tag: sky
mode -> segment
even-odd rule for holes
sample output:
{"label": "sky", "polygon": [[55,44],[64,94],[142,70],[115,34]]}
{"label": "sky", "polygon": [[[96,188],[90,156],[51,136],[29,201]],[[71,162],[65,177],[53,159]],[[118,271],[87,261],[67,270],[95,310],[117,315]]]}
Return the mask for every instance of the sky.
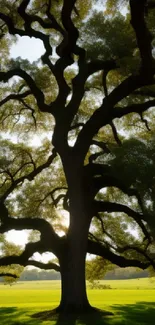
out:
{"label": "sky", "polygon": [[45,51],[44,52],[44,47],[42,41],[34,38],[30,38],[26,36],[20,37],[18,35],[18,39],[16,43],[12,47],[10,53],[11,58],[16,58],[20,56],[24,59],[28,59],[31,63],[32,62],[38,59],[42,56]]}

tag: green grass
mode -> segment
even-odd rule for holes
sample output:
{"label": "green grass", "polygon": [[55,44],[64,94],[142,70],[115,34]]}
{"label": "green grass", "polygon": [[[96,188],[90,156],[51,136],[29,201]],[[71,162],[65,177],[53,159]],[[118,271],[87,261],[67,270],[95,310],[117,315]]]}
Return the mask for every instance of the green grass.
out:
{"label": "green grass", "polygon": [[[109,284],[112,289],[108,290],[88,290],[89,299],[92,305],[104,310],[114,312],[113,316],[102,317],[100,314],[95,320],[91,317],[86,319],[77,320],[73,319],[64,324],[73,325],[86,325],[90,324],[99,325],[148,325],[146,324],[155,325],[155,280],[147,279],[137,279],[135,280],[124,280],[102,281],[103,284]],[[35,282],[20,282],[12,286],[0,285],[0,325],[58,325],[63,323],[59,320],[54,320],[54,319],[46,321],[30,317],[35,313],[42,311],[54,309],[58,305],[60,297],[60,281],[37,281]]]}

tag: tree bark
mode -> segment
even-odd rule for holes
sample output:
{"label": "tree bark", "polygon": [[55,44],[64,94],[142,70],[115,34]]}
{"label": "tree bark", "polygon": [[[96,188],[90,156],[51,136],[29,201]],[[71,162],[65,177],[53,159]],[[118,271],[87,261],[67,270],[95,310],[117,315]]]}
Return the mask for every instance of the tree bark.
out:
{"label": "tree bark", "polygon": [[60,311],[68,313],[86,312],[87,310],[91,308],[89,303],[88,300],[86,291],[85,270],[85,255],[80,253],[81,249],[77,250],[72,249],[68,254],[67,258],[61,263],[61,300],[58,309]]}
{"label": "tree bark", "polygon": [[92,309],[88,301],[86,289],[85,268],[86,253],[87,253],[88,236],[91,219],[90,215],[89,202],[87,190],[83,177],[83,167],[79,165],[79,157],[75,157],[73,155],[69,157],[64,157],[63,164],[67,182],[68,184],[69,208],[70,212],[70,222],[68,232],[66,238],[66,245],[64,245],[62,254],[59,258],[60,267],[61,271],[61,298],[60,305],[58,308],[59,311],[70,313],[82,313]]}
{"label": "tree bark", "polygon": [[85,267],[85,262],[87,250],[88,233],[90,224],[89,218],[84,214],[84,209],[79,211],[78,206],[74,211],[74,215],[71,215],[70,224],[66,242],[66,246],[64,249],[63,256],[59,259],[61,271],[61,300],[59,308],[60,311],[69,312],[74,313],[79,312],[83,313],[91,309],[91,307],[88,301],[86,290]]}

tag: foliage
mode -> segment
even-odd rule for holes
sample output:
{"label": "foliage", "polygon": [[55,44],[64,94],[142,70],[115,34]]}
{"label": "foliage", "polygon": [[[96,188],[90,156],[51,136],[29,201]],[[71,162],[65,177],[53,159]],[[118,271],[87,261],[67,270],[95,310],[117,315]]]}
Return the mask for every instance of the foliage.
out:
{"label": "foliage", "polygon": [[89,288],[94,289],[110,289],[110,286],[105,284],[101,284],[99,280],[103,279],[104,275],[110,270],[114,268],[109,262],[100,257],[96,257],[96,258],[89,261],[89,260],[87,261],[86,266],[86,279],[88,280],[89,284]]}

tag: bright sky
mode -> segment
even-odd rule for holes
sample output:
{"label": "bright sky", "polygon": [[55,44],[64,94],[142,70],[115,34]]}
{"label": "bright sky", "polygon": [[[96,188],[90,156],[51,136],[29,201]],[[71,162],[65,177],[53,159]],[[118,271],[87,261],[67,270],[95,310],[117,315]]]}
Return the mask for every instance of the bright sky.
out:
{"label": "bright sky", "polygon": [[20,56],[24,59],[28,59],[31,63],[32,62],[40,58],[43,54],[45,52],[44,47],[42,41],[36,39],[32,37],[33,38],[30,38],[26,36],[20,37],[18,35],[18,39],[17,43],[12,46],[11,51],[11,56],[12,58],[16,58]]}

